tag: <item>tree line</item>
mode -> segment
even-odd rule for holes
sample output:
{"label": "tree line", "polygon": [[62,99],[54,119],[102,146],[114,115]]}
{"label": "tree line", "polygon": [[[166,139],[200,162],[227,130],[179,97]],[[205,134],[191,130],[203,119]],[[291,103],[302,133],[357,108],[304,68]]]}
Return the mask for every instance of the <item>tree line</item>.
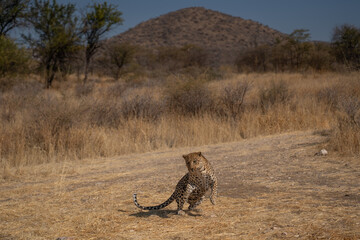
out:
{"label": "tree line", "polygon": [[[1,50],[4,54],[2,59],[3,64],[1,74],[4,74],[24,62],[25,50],[19,48],[7,37],[10,31],[17,27],[25,26],[31,29],[28,34],[22,34],[22,37],[31,48],[32,52],[32,57],[40,63],[39,66],[45,70],[46,88],[52,87],[51,86],[57,71],[65,72],[68,64],[79,56],[80,50],[84,51],[84,83],[87,80],[89,65],[94,55],[99,48],[104,35],[117,25],[122,24],[123,20],[121,17],[122,13],[113,5],[106,2],[100,3],[93,3],[87,6],[86,10],[80,13],[76,12],[75,5],[70,3],[66,4],[61,4],[54,0],[2,0],[0,3],[0,9],[2,13],[0,20],[0,38]],[[15,56],[11,53],[16,53]]]}
{"label": "tree line", "polygon": [[[54,0],[1,0],[0,5],[0,10],[2,14],[0,20],[0,79],[15,74],[37,70],[44,73],[45,87],[50,88],[57,73],[64,75],[77,72],[79,76],[83,73],[83,83],[87,82],[89,71],[94,71],[118,79],[122,74],[132,72],[137,73],[143,70],[170,72],[189,71],[193,73],[200,69],[208,70],[211,66],[206,50],[201,47],[189,44],[179,47],[163,47],[155,49],[147,49],[127,43],[105,42],[106,33],[123,22],[122,13],[113,5],[106,2],[89,4],[82,12],[77,11],[74,4],[61,4]],[[270,45],[261,45],[240,53],[234,64],[239,72],[300,71],[312,69],[318,71],[341,70],[360,70],[360,28],[347,24],[334,28],[331,43],[310,41],[309,30],[299,29]],[[29,47],[20,47],[9,35],[15,28],[25,28],[30,30],[20,36]]]}
{"label": "tree line", "polygon": [[240,72],[245,71],[265,72],[270,71],[282,72],[287,71],[301,71],[308,70],[325,71],[344,70],[355,71],[360,69],[360,29],[351,25],[346,24],[335,27],[330,44],[329,42],[310,41],[310,34],[308,30],[304,29],[299,29],[295,30],[289,35],[282,39],[278,39],[273,45],[261,45],[240,54],[235,63]]}

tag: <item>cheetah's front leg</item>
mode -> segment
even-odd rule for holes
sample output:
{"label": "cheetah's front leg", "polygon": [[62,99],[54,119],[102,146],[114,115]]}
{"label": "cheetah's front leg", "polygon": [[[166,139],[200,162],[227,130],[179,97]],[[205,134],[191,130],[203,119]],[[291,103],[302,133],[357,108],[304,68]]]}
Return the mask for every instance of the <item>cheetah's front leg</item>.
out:
{"label": "cheetah's front leg", "polygon": [[217,191],[217,179],[215,177],[212,179],[211,186],[211,191],[210,200],[213,205],[217,204],[216,203]]}
{"label": "cheetah's front leg", "polygon": [[183,210],[182,211],[185,202],[187,201],[191,193],[196,189],[195,186],[191,185],[192,184],[187,184],[185,192],[176,200],[178,205],[177,214],[182,215],[184,215],[185,214]]}

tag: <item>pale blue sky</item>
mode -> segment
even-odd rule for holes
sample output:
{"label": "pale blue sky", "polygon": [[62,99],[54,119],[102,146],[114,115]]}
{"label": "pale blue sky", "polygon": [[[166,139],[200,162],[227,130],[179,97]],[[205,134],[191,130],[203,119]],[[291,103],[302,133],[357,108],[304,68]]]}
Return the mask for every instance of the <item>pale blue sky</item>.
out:
{"label": "pale blue sky", "polygon": [[[108,34],[108,37],[125,31],[143,21],[183,8],[196,6],[200,6],[235,16],[253,20],[285,33],[291,33],[294,29],[298,29],[302,28],[310,30],[312,40],[330,41],[332,32],[334,27],[345,23],[354,25],[360,28],[360,0],[117,0],[108,0],[107,2],[118,6],[118,9],[123,13],[124,23]],[[58,0],[58,2],[65,3],[75,3],[78,9],[82,9],[88,4],[95,1],[79,0]],[[104,2],[98,0],[94,2]]]}

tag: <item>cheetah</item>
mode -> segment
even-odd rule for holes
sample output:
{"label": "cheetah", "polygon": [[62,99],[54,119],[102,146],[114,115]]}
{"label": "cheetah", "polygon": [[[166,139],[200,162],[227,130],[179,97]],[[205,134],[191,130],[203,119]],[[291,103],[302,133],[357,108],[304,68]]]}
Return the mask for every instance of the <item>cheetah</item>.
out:
{"label": "cheetah", "polygon": [[133,194],[133,200],[135,205],[139,208],[143,210],[156,210],[164,208],[176,200],[177,204],[177,214],[184,215],[183,207],[186,202],[190,203],[188,209],[191,210],[195,209],[199,205],[200,205],[204,198],[207,190],[211,189],[210,200],[213,205],[217,204],[216,203],[217,189],[217,179],[214,173],[214,171],[208,160],[203,156],[201,152],[196,152],[183,155],[183,157],[185,160],[188,171],[180,180],[176,186],[175,190],[171,196],[167,200],[161,204],[156,206],[151,206],[145,207],[140,205],[137,200],[137,193]]}

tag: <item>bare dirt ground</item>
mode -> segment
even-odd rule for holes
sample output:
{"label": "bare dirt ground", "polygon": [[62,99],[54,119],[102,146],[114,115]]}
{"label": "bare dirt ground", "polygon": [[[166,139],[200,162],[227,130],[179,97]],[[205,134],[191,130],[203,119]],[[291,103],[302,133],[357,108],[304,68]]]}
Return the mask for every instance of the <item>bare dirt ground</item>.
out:
{"label": "bare dirt ground", "polygon": [[[326,156],[314,156],[322,147],[327,138],[310,132],[295,132],[285,134],[250,139],[239,142],[153,152],[112,158],[44,165],[16,170],[4,170],[3,177],[0,181],[0,239],[188,239],[360,239],[360,159],[339,156],[331,152]],[[184,217],[175,214],[176,202],[162,210],[149,212],[138,210],[132,202],[132,194],[136,191],[140,203],[144,205],[152,205],[161,203],[169,197],[178,181],[186,171],[185,163],[181,156],[192,151],[202,151],[212,164],[217,172],[219,183],[219,195],[216,207],[212,205],[207,198],[200,207],[201,211],[188,212]]]}

